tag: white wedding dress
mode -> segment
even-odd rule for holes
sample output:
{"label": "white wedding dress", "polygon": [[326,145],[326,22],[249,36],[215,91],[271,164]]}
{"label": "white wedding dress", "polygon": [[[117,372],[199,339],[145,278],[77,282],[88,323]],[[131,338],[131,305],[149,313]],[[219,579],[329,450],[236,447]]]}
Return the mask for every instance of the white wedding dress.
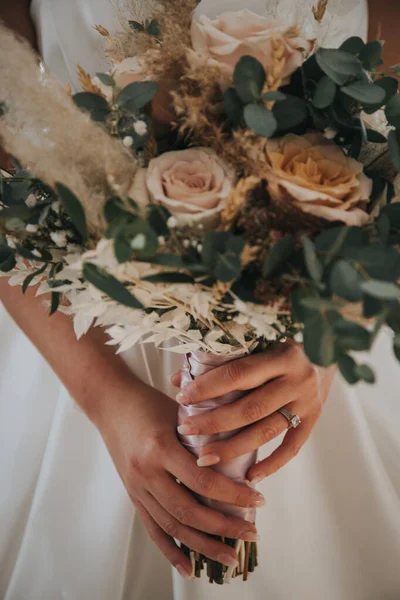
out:
{"label": "white wedding dress", "polygon": [[[0,598],[6,600],[189,600],[238,599],[261,600],[396,600],[400,598],[400,369],[393,358],[388,331],[380,335],[370,360],[378,371],[378,385],[349,387],[337,376],[322,417],[304,449],[288,466],[259,486],[268,503],[258,514],[261,566],[246,585],[238,580],[228,587],[210,586],[207,581],[187,582],[180,579],[148,537],[124,489],[98,432],[73,402],[49,368],[4,312],[0,312]],[[33,0],[32,11],[46,63],[59,77],[77,87],[75,71],[78,62],[92,73],[102,70],[102,39],[91,27],[96,24],[113,27],[114,8],[107,0]],[[367,7],[364,0],[330,0],[331,11],[317,35],[328,45],[338,45],[345,38],[356,33],[367,36]],[[204,0],[199,9],[213,16],[228,9],[247,7],[259,13],[274,9],[287,20],[304,20],[317,0]],[[150,369],[146,371],[141,349],[137,348],[127,357],[133,369],[160,388],[173,393],[167,379],[177,369],[180,358],[148,349]],[[264,456],[276,443],[261,450]]]}

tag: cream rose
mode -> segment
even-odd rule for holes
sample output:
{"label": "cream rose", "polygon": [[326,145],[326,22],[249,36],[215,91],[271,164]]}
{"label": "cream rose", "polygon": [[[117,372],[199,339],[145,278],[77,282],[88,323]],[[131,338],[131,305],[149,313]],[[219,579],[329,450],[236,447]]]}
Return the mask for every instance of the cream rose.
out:
{"label": "cream rose", "polygon": [[290,134],[278,139],[267,140],[264,147],[265,156],[268,165],[265,176],[268,182],[268,188],[272,199],[291,203],[306,213],[331,221],[341,221],[350,226],[361,226],[369,220],[369,216],[365,210],[372,192],[372,181],[363,173],[363,165],[354,159],[346,156],[336,144],[319,134],[307,134],[303,136]]}
{"label": "cream rose", "polygon": [[214,152],[207,148],[194,148],[180,151],[168,152],[150,161],[146,177],[147,187],[153,201],[165,206],[176,219],[179,225],[195,222],[203,224],[207,228],[212,228],[218,224],[220,213],[223,209],[231,191],[235,178],[234,171],[228,168],[218,157]]}
{"label": "cream rose", "polygon": [[210,64],[219,65],[226,83],[231,82],[235,66],[242,56],[249,55],[259,60],[266,70],[272,66],[272,39],[283,42],[285,63],[283,71],[283,78],[287,79],[304,61],[304,55],[310,53],[313,48],[314,42],[298,37],[293,37],[287,26],[278,21],[263,17],[246,9],[240,11],[223,13],[217,19],[213,20],[203,15],[193,21],[191,32],[192,45],[193,49],[189,53],[189,59],[192,64],[197,64],[206,58]]}

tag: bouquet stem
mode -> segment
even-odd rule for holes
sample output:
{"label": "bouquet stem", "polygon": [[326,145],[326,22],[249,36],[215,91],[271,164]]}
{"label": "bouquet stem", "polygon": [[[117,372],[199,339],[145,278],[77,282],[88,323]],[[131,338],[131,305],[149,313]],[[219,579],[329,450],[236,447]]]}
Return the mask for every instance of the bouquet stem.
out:
{"label": "bouquet stem", "polygon": [[258,564],[258,556],[257,543],[223,538],[215,535],[215,539],[233,547],[237,550],[239,561],[238,567],[228,567],[216,561],[210,559],[192,550],[183,544],[180,545],[186,556],[191,560],[193,568],[193,576],[197,578],[201,577],[204,571],[208,578],[210,583],[214,583],[221,585],[225,583],[229,583],[232,578],[242,576],[243,580],[247,581],[249,573],[253,573]]}
{"label": "bouquet stem", "polygon": [[[237,552],[239,563],[238,567],[227,567],[196,552],[184,545],[181,546],[185,554],[191,560],[193,568],[193,576],[199,579],[204,571],[211,583],[221,584],[230,582],[231,578],[242,576],[245,582],[257,565],[257,543],[218,537],[214,538],[234,548]],[[185,355],[181,383],[182,387],[199,376],[231,360],[227,357],[197,351]],[[252,452],[246,455],[227,462],[216,465],[215,470],[238,483],[245,483],[247,471],[257,461],[257,452]],[[238,391],[214,398],[193,406],[180,406],[178,421],[180,425],[189,416],[200,414],[213,410],[220,406],[231,404],[240,398],[244,392]],[[231,431],[224,434],[180,436],[181,442],[188,450],[198,457],[202,448],[214,441],[231,438],[238,431]],[[254,523],[255,517],[255,511],[239,507],[200,496],[197,496],[199,500],[206,505],[227,515],[234,516]]]}

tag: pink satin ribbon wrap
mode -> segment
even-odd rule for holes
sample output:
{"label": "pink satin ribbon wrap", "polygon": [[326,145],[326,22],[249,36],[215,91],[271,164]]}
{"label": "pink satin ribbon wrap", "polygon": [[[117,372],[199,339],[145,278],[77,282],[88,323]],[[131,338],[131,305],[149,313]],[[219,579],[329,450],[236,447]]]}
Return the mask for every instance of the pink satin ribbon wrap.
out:
{"label": "pink satin ribbon wrap", "polygon": [[[200,351],[196,351],[185,355],[182,371],[181,383],[182,387],[196,378],[232,360],[231,358],[207,353]],[[225,405],[233,403],[246,393],[242,391],[235,391],[216,398],[212,398],[196,405],[180,406],[178,417],[178,425],[182,424],[188,417],[206,413]],[[216,471],[236,482],[245,484],[247,471],[257,460],[257,450],[237,458],[211,467]],[[213,442],[230,438],[241,430],[235,430],[229,432],[210,435],[197,435],[179,436],[182,444],[193,454],[198,457],[202,448]],[[254,523],[256,513],[254,509],[244,508],[204,497],[198,496],[199,500],[204,504],[227,515],[234,516]]]}

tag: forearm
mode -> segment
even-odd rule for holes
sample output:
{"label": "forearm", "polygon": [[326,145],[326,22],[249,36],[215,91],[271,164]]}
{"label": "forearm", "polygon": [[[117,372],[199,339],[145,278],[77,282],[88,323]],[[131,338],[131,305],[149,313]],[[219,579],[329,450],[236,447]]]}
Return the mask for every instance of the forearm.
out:
{"label": "forearm", "polygon": [[47,361],[73,397],[92,421],[97,422],[105,411],[110,400],[110,395],[117,380],[119,386],[124,386],[132,392],[135,384],[139,384],[120,357],[115,355],[115,349],[104,345],[107,337],[100,328],[93,329],[78,341],[73,330],[71,317],[58,312],[50,317],[45,296],[35,297],[36,288],[31,288],[23,295],[20,287],[10,287],[6,278],[0,278],[0,299],[11,316]]}

